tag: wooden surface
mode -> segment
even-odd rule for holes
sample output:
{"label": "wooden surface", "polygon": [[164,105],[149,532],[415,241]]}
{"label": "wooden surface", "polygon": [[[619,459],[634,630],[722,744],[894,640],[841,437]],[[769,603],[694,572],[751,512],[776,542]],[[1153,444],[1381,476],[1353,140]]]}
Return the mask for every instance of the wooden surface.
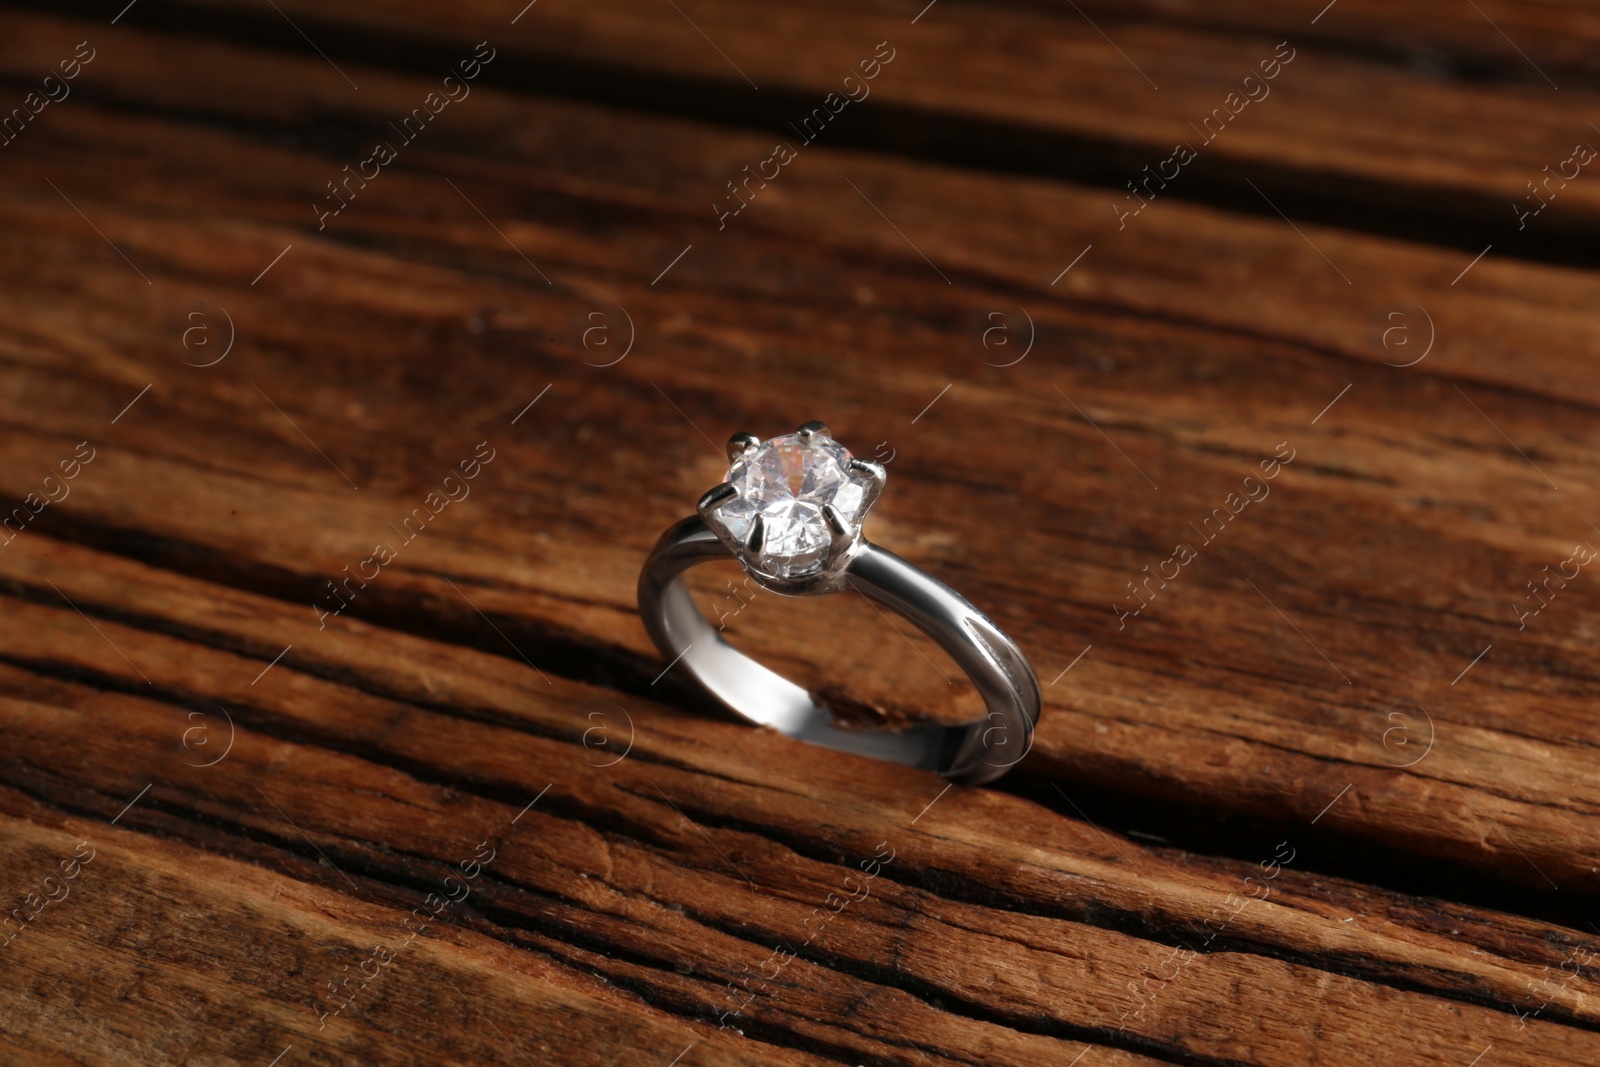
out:
{"label": "wooden surface", "polygon": [[[1519,230],[1527,186],[1599,139],[1594,14],[1574,4],[1409,3],[1017,5],[540,1],[536,5],[142,2],[0,9],[0,103],[20,105],[65,58],[94,55],[0,150],[0,499],[0,885],[12,923],[0,936],[0,1060],[22,1064],[1182,1064],[1592,1064],[1600,1060],[1600,789],[1595,772],[1596,502],[1600,179],[1581,166]],[[948,789],[934,776],[813,748],[733,722],[662,662],[636,618],[633,585],[650,542],[721,477],[729,432],[780,433],[813,416],[891,475],[868,534],[962,591],[1023,644],[1047,693],[1034,751],[996,787]],[[733,640],[870,723],[970,718],[976,697],[934,647],[859,603],[734,596],[732,564],[695,580]],[[866,59],[894,54],[809,145],[790,130]],[[1191,130],[1267,58],[1294,54],[1210,142]],[[393,128],[476,53],[489,61],[410,141]],[[796,155],[733,217],[726,187],[783,143]],[[383,141],[397,152],[336,216],[329,188]],[[1197,153],[1141,211],[1127,188],[1188,141]],[[397,548],[374,579],[329,593],[383,543]]]}

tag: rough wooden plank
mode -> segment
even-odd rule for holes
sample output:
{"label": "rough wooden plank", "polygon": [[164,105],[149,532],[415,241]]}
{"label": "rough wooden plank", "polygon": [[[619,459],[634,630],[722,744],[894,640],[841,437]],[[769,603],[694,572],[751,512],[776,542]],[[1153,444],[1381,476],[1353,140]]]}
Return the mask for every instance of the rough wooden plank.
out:
{"label": "rough wooden plank", "polygon": [[[654,1010],[628,995],[541,953],[521,951],[449,919],[427,923],[412,916],[438,879],[395,889],[383,905],[171,841],[50,812],[10,789],[0,792],[0,844],[9,894],[45,876],[86,841],[91,860],[0,954],[0,985],[7,1008],[0,1020],[0,1041],[18,1063],[126,1064],[132,1062],[262,1064],[281,1054],[283,1064],[542,1063],[602,1062],[657,1067],[693,1047],[693,1064],[789,1064],[806,1067],[834,1061],[751,1041],[735,1041],[711,1027]],[[491,829],[456,823],[453,846],[473,858],[475,836]],[[336,1000],[327,986],[357,992]]]}
{"label": "rough wooden plank", "polygon": [[[685,216],[687,196],[763,141],[480,90],[408,165],[371,186],[328,240],[306,233],[304,191],[334,173],[325,157],[90,105],[54,114],[8,171],[9,393],[18,399],[5,488],[18,500],[85,436],[107,451],[40,524],[311,604],[437,481],[485,438],[507,453],[477,485],[469,521],[441,520],[350,612],[403,625],[423,605],[431,626],[504,651],[503,640],[439,574],[452,575],[525,653],[552,669],[601,673],[642,687],[660,671],[631,611],[634,573],[651,537],[719,476],[719,460],[692,427],[783,426],[825,411],[846,440],[899,449],[874,535],[958,585],[1022,639],[1048,682],[1091,644],[1097,646],[1051,696],[1034,768],[1120,792],[1309,821],[1350,786],[1331,823],[1347,834],[1493,869],[1503,877],[1590,891],[1595,830],[1586,723],[1591,598],[1578,582],[1525,634],[1511,611],[1524,581],[1566,558],[1586,527],[1565,501],[1590,478],[1580,427],[1596,391],[1585,273],[1485,261],[1457,288],[1455,255],[1315,230],[1316,244],[1359,277],[1382,276],[1449,325],[1449,345],[1407,374],[1383,367],[1372,318],[1391,298],[1355,295],[1290,228],[1177,205],[1074,269],[1053,301],[1044,279],[1098,199],[1069,188],[941,172],[818,149],[773,193],[773,210],[675,267],[666,288],[649,282],[707,227]],[[840,682],[888,716],[965,714],[959,692],[866,612],[827,603],[851,638],[830,650],[799,643],[764,606],[738,619],[740,636],[814,685]],[[1252,514],[1126,633],[1110,610],[1144,574],[1282,440],[1303,450],[1276,486],[1297,503]],[[360,98],[303,76],[268,78],[282,59],[190,43],[239,80],[219,98],[262,123],[354,107],[370,119],[419,98],[424,83],[366,73]],[[175,46],[130,32],[93,69],[140,107],[190,102],[201,86],[152,74],[175,66]],[[181,329],[198,298],[231,309],[251,354],[204,374],[182,367]],[[1043,351],[1013,368],[983,368],[983,309],[1031,304]],[[646,348],[613,368],[581,367],[587,313],[620,303],[643,325]],[[94,159],[70,183],[82,207],[161,282],[149,291],[42,179]],[[841,217],[847,177],[872,194],[961,283],[951,290],[865,205]],[[442,180],[448,174],[562,283],[548,286]],[[1392,746],[1397,714],[1422,738],[1427,707],[1441,741],[1420,764]],[[1431,421],[1422,439],[1398,448],[1394,425],[1423,410]],[[363,489],[354,492],[284,417],[294,417]],[[1504,358],[1536,321],[1542,344],[1524,364]],[[977,498],[1008,522],[958,527]],[[736,376],[758,375],[784,403],[753,400]],[[47,295],[61,290],[95,310],[77,320]],[[242,288],[291,241],[299,245],[259,286]],[[1555,494],[1500,432],[1568,489]],[[113,429],[108,422],[154,379],[158,387]],[[518,428],[509,421],[549,384],[553,390]],[[403,236],[404,264],[370,250]],[[1118,439],[1126,461],[1060,395]],[[1451,682],[1491,643],[1496,651],[1458,686]],[[164,180],[168,160],[183,159],[186,187]],[[595,204],[636,229],[596,226]],[[64,344],[77,361],[70,377],[54,369]],[[338,364],[308,363],[293,353],[332,351]],[[1237,264],[1235,280],[1188,262]],[[933,417],[909,420],[951,382]],[[953,227],[946,204],[972,205]],[[1149,491],[1130,461],[1165,487]],[[496,163],[469,157],[494,142]],[[1297,311],[1311,293],[1325,314]]]}
{"label": "rough wooden plank", "polygon": [[[1141,203],[1123,184],[1138,184],[1145,196],[1215,199],[1276,218],[1275,209],[1243,180],[1252,176],[1285,203],[1357,226],[1426,234],[1437,241],[1584,257],[1600,216],[1600,183],[1584,180],[1586,157],[1572,158],[1580,143],[1597,159],[1596,84],[1584,60],[1600,22],[1568,5],[1407,4],[1342,3],[1313,24],[1317,11],[1243,3],[1198,12],[1150,2],[1134,8],[1016,5],[998,15],[990,6],[943,3],[912,22],[922,3],[843,6],[819,0],[752,9],[733,0],[700,0],[687,6],[545,0],[512,24],[502,3],[480,0],[457,8],[448,32],[458,51],[485,37],[504,47],[515,70],[496,72],[560,92],[615,96],[617,79],[654,73],[696,106],[756,114],[797,147],[814,132],[790,133],[814,107],[839,107],[841,128],[871,123],[871,134],[848,132],[851,141],[999,159],[1031,173],[1090,177],[1110,188],[1099,209],[1108,221]],[[311,0],[283,5],[349,61],[373,53],[374,34],[392,53],[438,41],[434,10],[420,2],[343,6],[334,16]],[[280,13],[264,0],[241,5],[209,0],[184,13],[226,32],[249,10],[268,32],[283,30]],[[854,115],[847,98],[873,100],[897,114],[894,124]],[[1186,143],[1199,159],[1173,165],[1174,143]],[[786,104],[765,106],[756,87]],[[860,63],[879,74],[864,84]],[[635,94],[646,107],[659,91]],[[716,84],[720,98],[698,90]]]}
{"label": "rough wooden plank", "polygon": [[[1594,343],[1581,314],[1591,296],[1589,274],[1499,264],[1492,255],[1463,273],[1472,258],[1311,228],[1315,248],[1285,227],[1169,203],[1118,231],[1102,195],[1055,183],[992,181],[928,167],[878,167],[877,161],[815,145],[724,232],[709,207],[729,179],[771,154],[770,137],[712,136],[699,127],[492,93],[487,73],[470,103],[445,113],[426,141],[406,148],[424,174],[486,180],[511,233],[550,243],[556,256],[599,266],[606,249],[621,251],[637,279],[648,282],[694,237],[723,255],[733,255],[750,228],[812,238],[826,232],[832,245],[916,263],[904,242],[865,204],[841,216],[844,181],[924,190],[890,213],[934,260],[980,286],[997,281],[1033,297],[1044,291],[1139,315],[1182,317],[1368,362],[1407,363],[1419,349],[1403,349],[1390,312],[1402,310],[1411,336],[1423,335],[1422,309],[1446,330],[1426,370],[1442,365],[1479,380],[1591,401],[1600,396],[1593,368]],[[342,166],[371,152],[370,141],[432,85],[371,72],[365,96],[326,82],[327,65],[202,43],[183,45],[209,62],[206,82],[173,77],[169,46],[147,35],[128,34],[90,69],[115,99],[135,108],[190,114],[209,91],[213,121],[276,127],[312,116],[341,116],[312,160],[256,148],[243,172],[221,163],[206,180],[214,210],[279,220],[298,229],[317,222],[313,204]],[[365,199],[318,236],[369,241],[411,230],[418,187],[404,168],[360,191]],[[650,208],[693,223],[664,234],[648,228],[651,256],[587,214],[577,226],[584,239],[562,240],[554,213],[563,196],[629,206],[628,224],[642,228]],[[83,129],[67,151],[123,159],[130,147],[160,136],[165,152],[205,168],[218,143],[167,127],[123,132]],[[459,224],[435,234],[527,281],[542,280],[462,203]],[[18,16],[11,61],[18,76],[80,24]],[[857,302],[862,288],[827,283],[817,272],[836,273],[826,258],[782,283],[751,278],[761,293],[793,295],[800,276],[830,299]],[[568,327],[547,333],[575,362],[594,354],[576,347],[585,318],[550,315],[543,321]],[[265,239],[228,270],[246,281],[283,247]],[[44,144],[14,161],[13,173],[42,187]],[[185,206],[151,182],[136,191],[167,214]],[[232,249],[208,247],[184,269],[209,269]],[[452,170],[439,156],[482,157],[486,138],[496,150],[463,171]],[[41,139],[71,122],[64,109],[41,116]],[[948,226],[951,201],[979,212],[970,225]],[[973,323],[960,321],[965,364],[971,365]],[[526,330],[531,320],[497,307],[502,324]],[[903,289],[868,288],[874,301],[911,297]],[[1096,238],[1098,249],[1064,277],[1061,270]],[[1349,286],[1315,249],[1320,248],[1361,286]],[[1531,333],[1547,343],[1530,362],[1524,339]],[[616,298],[613,289],[584,292],[591,301]],[[1319,315],[1299,312],[1304,298],[1317,300]],[[695,276],[697,255],[677,277]],[[932,323],[945,332],[955,325],[947,316]],[[247,152],[246,144],[229,139],[229,151]],[[938,303],[916,302],[923,317]]]}
{"label": "rough wooden plank", "polygon": [[[248,839],[309,856],[308,841],[370,893],[448,865],[461,825],[519,824],[497,838],[496,887],[476,909],[494,934],[583,966],[698,1018],[732,1010],[725,985],[752,951],[805,936],[809,911],[846,881],[883,841],[896,853],[867,895],[748,1009],[751,1030],[867,1054],[862,1041],[892,1044],[904,991],[965,1007],[918,1017],[923,1050],[963,1059],[1000,1040],[1021,1060],[1059,1055],[1063,1037],[1214,1059],[1244,1020],[1263,1045],[1235,1062],[1312,1063],[1303,1042],[1272,1019],[1260,986],[1324,990],[1332,1015],[1294,1019],[1357,1057],[1375,1054],[1398,1009],[1435,1020],[1392,1055],[1414,1055],[1422,1043],[1464,1048],[1482,1036],[1499,1044],[1534,1021],[1596,1026],[1590,980],[1560,970],[1600,948],[1591,938],[1505,915],[1385,893],[1300,873],[1315,857],[1287,842],[1270,851],[1287,864],[1210,863],[1134,842],[990,790],[939,791],[929,776],[832,755],[729,723],[707,723],[657,705],[556,679],[547,685],[510,661],[362,625],[321,633],[285,605],[65,545],[40,544],[11,582],[30,599],[5,603],[25,640],[12,639],[0,717],[20,747],[1,775],[55,803],[94,810],[157,783],[124,823],[284,865]],[[108,602],[130,622],[101,617],[102,641],[70,609],[32,602],[51,584],[98,616]],[[296,648],[258,682],[251,679],[269,653],[235,654],[283,634]],[[871,1003],[875,1013],[839,1029],[841,1006]],[[1050,1038],[1041,1045],[993,1030],[995,1024]],[[1198,1020],[1221,1005],[1228,1024],[1209,1031]],[[316,877],[336,888],[342,876],[324,867]],[[1162,961],[1178,952],[1180,983]]]}
{"label": "rough wooden plank", "polygon": [[1205,5],[1152,0],[1123,3],[1091,0],[1080,5],[1083,11],[1114,26],[1123,20],[1169,20],[1218,32],[1286,34],[1296,33],[1359,53],[1398,56],[1418,68],[1489,80],[1542,84],[1541,73],[1592,82],[1591,50],[1600,38],[1600,20],[1588,5],[1567,0],[1536,0],[1526,3],[1493,2],[1462,5],[1445,0],[1410,0],[1402,5],[1376,0],[1348,0],[1305,6],[1277,4],[1266,0],[1223,0]]}
{"label": "rough wooden plank", "polygon": [[[725,231],[704,217],[704,193],[770,148],[761,137],[478,87],[319,232],[308,201],[438,80],[350,66],[358,93],[317,58],[113,29],[74,100],[45,112],[0,171],[0,397],[0,493],[57,493],[43,473],[77,457],[70,498],[24,505],[23,531],[0,545],[0,868],[20,870],[87,826],[111,839],[126,898],[66,929],[48,909],[0,961],[20,1010],[0,1023],[0,1048],[42,1062],[183,1056],[265,1063],[269,1027],[308,1028],[301,959],[345,962],[459,866],[465,827],[502,826],[483,888],[394,972],[411,977],[307,1036],[325,1061],[527,1062],[499,1033],[538,1035],[551,1062],[665,1064],[682,1032],[696,1062],[1066,1063],[1311,1064],[1327,1060],[1430,1064],[1594,1062],[1593,941],[1540,894],[1525,917],[1326,877],[1326,847],[1407,849],[1593,900],[1594,796],[1586,639],[1596,604],[1577,579],[1521,632],[1503,609],[1524,575],[1571,552],[1594,462],[1584,430],[1596,398],[1589,273],[1486,260],[1458,288],[1460,254],[1166,203],[1106,242],[1102,192],[813,148]],[[832,755],[726,721],[667,676],[632,618],[632,581],[648,540],[719,474],[714,439],[740,424],[770,432],[817,413],[864,451],[880,439],[896,456],[874,534],[968,591],[1031,650],[1057,683],[1037,752],[1004,790],[950,790],[925,774]],[[733,620],[738,640],[887,720],[962,714],[966,694],[861,607],[764,600]],[[1086,789],[1288,822],[1287,868],[1150,847],[1088,823],[1071,797]],[[1125,626],[1106,610],[1183,525],[1206,514],[1281,440],[1296,451],[1261,501]],[[326,588],[469,456],[483,461],[471,488],[335,617]],[[730,1020],[729,985],[797,939],[882,842],[896,858]],[[1445,325],[1440,353],[1404,371],[1383,339],[1397,304]],[[981,342],[991,311],[1028,305],[1040,349],[1005,368]],[[608,368],[582,342],[597,307],[632,315],[639,348]],[[76,22],[21,16],[0,57],[13,78]],[[229,308],[238,350],[208,369],[186,330]],[[477,1014],[442,1006],[434,976],[448,976]],[[1058,277],[1065,255],[1093,239],[1096,254]]]}

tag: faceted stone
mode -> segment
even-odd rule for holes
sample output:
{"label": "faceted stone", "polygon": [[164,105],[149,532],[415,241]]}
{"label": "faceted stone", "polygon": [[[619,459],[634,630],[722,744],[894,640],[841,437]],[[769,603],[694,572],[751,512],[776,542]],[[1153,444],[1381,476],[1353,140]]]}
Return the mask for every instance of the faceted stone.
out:
{"label": "faceted stone", "polygon": [[747,542],[755,515],[763,516],[764,538],[757,561],[759,568],[781,577],[798,578],[819,571],[825,565],[832,534],[821,509],[830,503],[848,525],[856,525],[864,495],[863,484],[850,475],[850,452],[820,432],[807,440],[796,434],[775,437],[746,452],[732,464],[725,480],[734,486],[738,494],[717,509],[716,516],[741,543]]}

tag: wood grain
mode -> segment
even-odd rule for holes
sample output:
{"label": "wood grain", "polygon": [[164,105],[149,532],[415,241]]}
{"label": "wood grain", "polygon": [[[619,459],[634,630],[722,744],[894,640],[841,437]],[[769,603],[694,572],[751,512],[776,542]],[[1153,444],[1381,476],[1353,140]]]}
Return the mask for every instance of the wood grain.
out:
{"label": "wood grain", "polygon": [[[815,0],[755,11],[732,0],[697,0],[689,5],[547,0],[512,23],[503,4],[482,0],[458,6],[442,48],[432,7],[422,2],[347,5],[333,18],[312,0],[281,5],[327,45],[356,62],[383,49],[427,70],[486,38],[516,59],[495,75],[538,91],[659,108],[671,99],[730,120],[759,124],[799,147],[810,137],[833,146],[885,150],[1104,186],[1099,211],[1106,222],[1139,205],[1130,183],[1147,196],[1198,199],[1276,220],[1280,209],[1349,228],[1402,235],[1477,252],[1492,241],[1506,254],[1593,264],[1600,189],[1572,153],[1579,143],[1600,152],[1594,120],[1600,87],[1587,61],[1600,21],[1577,5],[1413,3],[1396,13],[1390,5],[1343,0],[1330,8],[1259,4],[1007,5],[998,18],[991,5],[882,3],[865,6]],[[265,33],[301,47],[271,3],[198,0],[177,16],[145,13],[167,25],[200,22],[242,40]],[[841,109],[819,135],[799,125],[821,105]],[[1179,142],[1199,154],[1196,162],[1161,170]],[[869,113],[852,103],[823,104],[827,93],[876,102]],[[880,41],[895,58],[879,70]],[[864,84],[861,62],[878,75]]]}
{"label": "wood grain", "polygon": [[[308,883],[304,875],[291,877],[179,844],[41,810],[24,796],[4,793],[7,870],[47,869],[85,839],[96,854],[69,896],[5,949],[8,990],[7,1037],[20,1062],[256,1062],[264,1051],[300,1062],[471,1063],[581,1062],[603,1056],[618,1063],[655,1064],[693,1044],[697,1063],[733,1064],[829,1062],[781,1048],[704,1040],[707,1034],[537,953],[521,951],[458,922],[434,924],[413,940],[404,921],[421,893],[392,892],[388,907]],[[317,1025],[325,984],[364,972],[375,942],[393,954],[357,1004]]]}
{"label": "wood grain", "polygon": [[[0,492],[20,529],[0,545],[0,850],[17,897],[80,839],[105,848],[72,896],[0,952],[0,1047],[19,1062],[265,1062],[292,1043],[307,1062],[642,1063],[828,1063],[1429,1064],[1594,1062],[1595,812],[1591,574],[1527,591],[1593,538],[1594,276],[1545,245],[1510,258],[1401,238],[1406,186],[1464,218],[1529,160],[1529,144],[1583,108],[1581,83],[1553,113],[1524,86],[1428,79],[1314,36],[1300,94],[1266,104],[1233,161],[1391,193],[1377,222],[1298,225],[1210,194],[1164,197],[1119,231],[1103,187],[817,142],[720,230],[709,207],[729,179],[770,154],[772,136],[667,112],[694,94],[627,109],[539,85],[538,56],[722,87],[731,79],[670,9],[538,6],[535,44],[507,43],[477,82],[319,231],[313,203],[440,82],[418,57],[468,54],[490,15],[476,4],[425,47],[434,16],[417,6],[329,14],[283,5],[334,57],[247,36],[260,10],[205,15],[192,32],[7,11],[0,75],[15,84],[91,33],[98,57],[1,158]],[[739,427],[770,435],[819,415],[857,452],[893,458],[869,534],[963,591],[1021,641],[1048,685],[1036,750],[998,789],[948,791],[931,776],[820,751],[734,723],[664,667],[634,615],[633,584],[649,542],[722,475],[719,441]],[[1056,13],[939,6],[875,84],[880,106],[1145,145],[1254,47],[1251,6],[1114,33],[1194,72],[1130,109],[1100,37]],[[880,725],[971,716],[972,692],[934,648],[857,604],[757,596],[728,623],[734,641]],[[783,94],[815,93],[856,40],[879,39],[892,15],[795,4],[772,20],[704,3],[695,21]],[[481,840],[497,850],[479,891],[426,932],[371,1000],[317,1028],[318,991],[425,901]],[[741,1009],[730,986],[802,939],[882,844],[895,859]],[[1452,110],[1484,122],[1478,147],[1441,160],[1413,132]],[[379,578],[329,594],[380,541],[400,547]],[[428,513],[427,496],[475,456],[469,496]],[[1500,64],[1450,20],[1427,41]],[[1354,84],[1349,120],[1362,134],[1328,142],[1332,101]],[[1264,499],[1229,507],[1271,456],[1280,461]],[[697,583],[707,608],[728,603],[731,566]],[[1185,541],[1198,557],[1134,593]],[[1402,82],[1420,109],[1380,123]],[[44,478],[79,458],[62,500]]]}
{"label": "wood grain", "polygon": [[[618,709],[606,692],[563,680],[544,685],[505,659],[360,626],[321,637],[283,605],[61,544],[36,549],[39,570],[14,584],[7,615],[37,643],[12,647],[0,715],[17,746],[4,783],[46,802],[108,817],[155,780],[118,825],[249,859],[379,903],[435,890],[483,837],[496,855],[461,922],[480,932],[588,971],[689,1017],[725,1021],[775,1042],[911,1063],[920,1055],[1048,1063],[1090,1047],[1226,1058],[1236,1022],[1200,1025],[1206,1016],[1253,1019],[1261,1046],[1249,1063],[1313,1063],[1299,1026],[1355,1058],[1372,1058],[1421,1012],[1428,1041],[1465,1052],[1485,1033],[1512,1062],[1581,1062],[1592,1054],[1590,981],[1552,982],[1563,962],[1597,951],[1596,940],[1476,909],[1448,909],[1449,934],[1414,900],[1301,874],[1294,845],[1267,851],[1287,863],[1197,865],[1174,850],[1147,848],[1000,793],[963,789],[937,797],[922,774],[843,757],[797,766],[785,740],[635,700]],[[105,641],[66,643],[56,633],[84,627],[71,609],[32,603],[50,585],[88,610],[97,589],[140,625],[100,619]],[[735,1015],[727,985],[810,932],[818,935],[745,1012]],[[1322,1008],[1283,1023],[1258,998],[1262,987],[1320,988]],[[300,649],[252,681],[260,659],[225,650],[250,645],[256,633],[287,634]],[[831,894],[863,894],[860,860],[893,852],[861,898],[819,929],[807,921]],[[584,731],[599,723],[621,747],[625,725],[633,745],[620,761]],[[941,1012],[916,1006],[907,989],[948,1006]],[[1455,1030],[1434,1017],[1447,1001]],[[1549,985],[1553,1003],[1527,999]]]}
{"label": "wood grain", "polygon": [[[1211,321],[1177,313],[1153,321],[1096,294],[1144,283],[1166,235],[1117,243],[1080,274],[1082,294],[1053,301],[1012,281],[1030,251],[992,246],[1026,219],[1072,211],[1072,191],[842,157],[833,176],[796,172],[783,203],[815,235],[836,209],[841,175],[882,197],[914,232],[943,234],[929,252],[963,276],[957,322],[935,314],[916,286],[935,276],[889,227],[833,222],[842,242],[888,261],[854,267],[784,231],[730,230],[713,255],[678,266],[680,285],[735,288],[684,311],[685,292],[647,283],[698,232],[668,213],[653,262],[568,267],[557,249],[606,250],[574,233],[541,256],[575,291],[532,282],[525,263],[441,179],[398,172],[347,218],[376,235],[399,226],[426,255],[403,271],[375,266],[363,247],[311,241],[229,309],[260,361],[223,363],[207,378],[176,365],[184,307],[223,293],[190,280],[212,253],[174,201],[123,221],[92,186],[75,189],[137,258],[183,257],[164,315],[144,312],[144,347],[170,375],[61,510],[94,544],[149,530],[142,553],[312,603],[481,439],[507,452],[480,482],[467,526],[446,515],[350,611],[401,627],[423,595],[429,622],[506,652],[481,610],[534,662],[600,651],[607,666],[568,669],[643,685],[660,671],[633,614],[634,569],[651,538],[721,471],[699,427],[785,425],[824,408],[845,441],[886,441],[901,452],[874,535],[959,586],[1021,639],[1049,682],[1090,643],[1099,646],[1049,698],[1037,769],[1167,801],[1313,818],[1348,785],[1340,823],[1399,848],[1476,864],[1534,885],[1592,886],[1593,803],[1583,742],[1562,747],[1584,715],[1590,598],[1578,582],[1549,611],[1557,622],[1517,632],[1514,598],[1587,529],[1539,474],[1580,493],[1588,476],[1577,431],[1550,430],[1588,384],[1577,347],[1561,347],[1562,317],[1578,332],[1583,277],[1553,268],[1481,263],[1472,277],[1503,300],[1445,295],[1452,256],[1317,234],[1352,269],[1412,268],[1411,291],[1451,328],[1449,351],[1401,374],[1364,328],[1345,334],[1346,355],[1275,335],[1295,315],[1288,288],[1348,289],[1291,229],[1185,208],[1213,260],[1256,271],[1237,292],[1165,283]],[[890,715],[966,715],[959,687],[858,606],[848,642],[830,653],[761,624],[782,614],[753,607],[736,631],[814,686],[847,677],[859,700]],[[1265,502],[1129,628],[1112,610],[1146,574],[1284,440],[1299,457],[1274,484],[1292,509]],[[19,371],[18,391],[71,390],[30,429],[60,439],[27,455],[55,455],[138,393],[141,373],[111,357],[104,378]],[[75,236],[84,259],[64,270],[108,305],[139,298],[122,263],[68,206],[37,192],[14,200],[13,219]],[[1474,363],[1511,367],[1490,346],[1527,325],[1510,306],[1522,293],[1556,306],[1529,380],[1548,386],[1472,401]],[[80,144],[116,154],[119,136],[201,161],[221,150],[205,133],[97,119],[85,107],[39,132],[36,155],[83,122]],[[577,342],[588,307],[620,305],[657,331],[646,351],[598,374]],[[986,307],[1013,308],[1028,301],[1045,352],[1010,369],[986,368],[974,336]],[[1399,771],[1392,712],[1426,732],[1416,707],[1462,739]],[[582,111],[522,147],[543,174],[597,113]],[[1001,205],[962,241],[934,222],[935,205],[968,198]],[[327,163],[233,144],[231,168],[291,167],[308,186]],[[775,299],[799,270],[856,299],[790,307]],[[946,517],[977,493],[1008,518],[957,538]],[[1419,409],[1435,419],[1420,449],[1395,449],[1390,429],[1398,414]],[[460,273],[461,242],[475,243],[523,281]],[[879,351],[879,362],[840,361],[794,343],[826,322],[835,352]],[[516,123],[518,103],[483,95],[481,136]],[[728,373],[775,383],[784,403],[757,409]],[[418,367],[380,409],[372,399],[408,353]],[[509,213],[485,176],[461,172],[491,214]],[[982,433],[1009,462],[996,482],[988,458],[961,445]],[[645,427],[674,461],[600,427]],[[241,277],[282,250],[274,238],[240,236],[256,253]],[[273,356],[343,346],[337,366]],[[218,466],[220,439],[243,431],[233,474]],[[347,306],[326,286],[373,269]],[[1500,648],[1468,685],[1452,681],[1491,643]],[[548,384],[530,431],[509,421]],[[453,213],[431,239],[415,205]],[[909,420],[955,378],[934,422]],[[443,346],[454,366],[426,372],[423,354]],[[185,440],[171,427],[198,417],[208,432]],[[384,84],[370,78],[362,100],[381,108]],[[693,160],[728,138],[701,132]],[[1309,426],[1347,384],[1358,392]],[[312,319],[290,311],[307,298],[325,309]],[[1505,699],[1537,691],[1538,712]],[[152,180],[139,188],[159,205],[166,193]],[[439,574],[470,586],[468,603]],[[1362,313],[1346,295],[1346,329]],[[994,559],[983,535],[1010,546]],[[277,489],[248,503],[263,478]],[[668,143],[649,168],[663,174]],[[315,427],[316,449],[294,428]]]}

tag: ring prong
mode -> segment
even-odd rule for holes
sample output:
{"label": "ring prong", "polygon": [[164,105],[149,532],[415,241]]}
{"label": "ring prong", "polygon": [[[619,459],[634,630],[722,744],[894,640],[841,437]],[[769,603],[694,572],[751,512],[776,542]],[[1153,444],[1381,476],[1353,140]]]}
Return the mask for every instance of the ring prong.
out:
{"label": "ring prong", "polygon": [[815,436],[831,436],[828,426],[823,422],[816,420],[807,422],[799,427],[796,432],[801,439],[808,441]]}
{"label": "ring prong", "polygon": [[852,471],[867,478],[880,486],[886,481],[886,469],[880,464],[874,461],[857,458],[852,458],[849,465]]}
{"label": "ring prong", "polygon": [[741,457],[749,449],[760,445],[760,439],[754,434],[746,431],[742,431],[732,435],[727,442],[727,453],[730,463]]}
{"label": "ring prong", "polygon": [[830,543],[829,559],[837,560],[839,556],[848,551],[855,541],[855,533],[832,504],[822,506],[822,513],[832,535]]}
{"label": "ring prong", "polygon": [[863,500],[859,510],[863,513],[875,501],[886,483],[887,473],[884,466],[874,461],[852,458],[849,465],[850,471],[865,481]]}
{"label": "ring prong", "polygon": [[724,482],[709,490],[698,500],[697,510],[703,517],[708,513],[738,494],[737,489],[731,482]]}
{"label": "ring prong", "polygon": [[757,513],[753,518],[745,543],[747,548],[754,553],[760,553],[765,547],[765,531],[763,515]]}

